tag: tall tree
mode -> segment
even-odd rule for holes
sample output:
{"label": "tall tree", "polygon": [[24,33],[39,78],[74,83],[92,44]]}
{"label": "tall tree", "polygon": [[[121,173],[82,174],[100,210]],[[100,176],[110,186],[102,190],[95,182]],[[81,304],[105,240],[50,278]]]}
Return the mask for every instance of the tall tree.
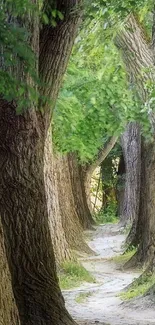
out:
{"label": "tall tree", "polygon": [[[15,99],[11,101],[7,100],[2,96],[0,100],[0,141],[1,171],[0,175],[1,193],[0,207],[5,240],[5,244],[9,266],[12,278],[13,289],[22,324],[63,324],[70,325],[74,323],[65,308],[64,302],[58,284],[56,273],[55,261],[48,220],[48,210],[46,196],[44,177],[44,153],[45,143],[51,119],[52,108],[54,107],[60,85],[70,54],[76,33],[81,11],[80,5],[82,1],[70,0],[66,2],[62,1],[55,1],[55,9],[63,14],[63,21],[58,17],[56,26],[51,26],[50,22],[39,30],[40,26],[37,1],[34,2],[37,5],[35,14],[30,14],[27,18],[27,23],[30,34],[30,41],[31,47],[36,55],[34,69],[39,71],[39,76],[41,80],[41,86],[39,90],[41,97],[40,104],[35,104],[31,99],[31,107],[24,110],[21,114],[17,114],[17,107]],[[14,72],[20,84],[24,74],[22,63]],[[48,17],[51,12],[50,2],[46,1],[43,7]],[[26,81],[28,85],[33,85],[32,79],[26,76]]]}
{"label": "tall tree", "polygon": [[[57,174],[58,190],[59,203],[61,214],[63,228],[65,233],[66,239],[71,249],[76,250],[83,252],[90,253],[91,251],[84,239],[83,233],[83,229],[80,222],[82,214],[78,215],[78,211],[74,197],[74,188],[72,185],[71,173],[72,174],[76,172],[71,168],[74,167],[69,164],[69,156],[63,156],[57,153],[56,160],[56,168],[55,173]],[[77,186],[75,189],[77,190]]]}
{"label": "tall tree", "polygon": [[[154,125],[154,115],[151,104],[153,93],[152,94],[154,79],[154,55],[149,42],[146,38],[144,31],[136,17],[131,15],[126,19],[125,30],[119,33],[117,40],[117,46],[121,49],[126,67],[132,81],[135,86],[138,97],[140,98],[145,106],[145,110],[148,121],[149,120],[152,127],[153,139],[154,139],[155,130]],[[154,142],[149,139],[147,141],[143,139],[142,146],[142,169],[140,201],[139,217],[140,219],[138,223],[141,230],[141,240],[136,254],[129,263],[130,266],[138,262],[143,264],[146,263],[150,264],[150,268],[154,262],[154,249],[155,237],[154,218],[155,214],[154,207],[154,172],[155,168],[154,161],[154,151],[155,153]],[[151,92],[148,86],[148,82],[151,83]]]}
{"label": "tall tree", "polygon": [[121,212],[120,220],[123,225],[125,225],[129,222],[134,221],[138,219],[139,210],[140,188],[140,183],[141,161],[141,139],[140,126],[135,122],[131,122],[127,125],[126,129],[121,138],[121,142],[124,156],[125,166],[125,189],[123,201],[123,208]]}

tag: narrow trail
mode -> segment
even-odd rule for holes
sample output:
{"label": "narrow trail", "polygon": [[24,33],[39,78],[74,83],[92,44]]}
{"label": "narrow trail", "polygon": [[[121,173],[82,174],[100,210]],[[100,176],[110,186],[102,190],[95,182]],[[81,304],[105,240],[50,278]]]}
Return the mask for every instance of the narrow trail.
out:
{"label": "narrow trail", "polygon": [[[122,234],[118,225],[114,225],[106,224],[98,227],[96,231],[92,233],[92,238],[88,245],[98,254],[94,256],[80,259],[84,267],[89,270],[96,280],[96,283],[92,284],[84,284],[80,287],[75,289],[62,291],[66,302],[66,306],[73,317],[81,325],[87,324],[88,325],[94,324],[105,325],[148,325],[155,324],[155,309],[153,305],[150,305],[150,302],[146,303],[146,299],[138,301],[137,299],[131,303],[123,303],[118,294],[135,279],[140,273],[129,270],[121,270],[116,262],[110,258],[119,255],[123,252],[122,246],[126,236]],[[76,300],[80,293],[88,295],[83,302],[78,303]]]}

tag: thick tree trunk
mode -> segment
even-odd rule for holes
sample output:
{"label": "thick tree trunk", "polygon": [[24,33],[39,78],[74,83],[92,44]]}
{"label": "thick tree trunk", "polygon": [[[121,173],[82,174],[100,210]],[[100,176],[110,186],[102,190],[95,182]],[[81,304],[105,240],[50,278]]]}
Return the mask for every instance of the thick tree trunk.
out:
{"label": "thick tree trunk", "polygon": [[[147,42],[143,30],[140,25],[136,20],[134,16],[130,15],[127,19],[125,29],[124,31],[120,32],[116,40],[116,44],[122,50],[123,57],[129,76],[130,81],[133,85],[137,95],[145,105],[147,110],[148,118],[151,124],[154,135],[155,134],[154,113],[150,105],[150,93],[146,86],[146,82],[152,80],[154,83],[154,71],[153,64],[154,66],[153,52],[150,45]],[[136,254],[127,264],[127,266],[132,266],[138,263],[143,264],[149,263],[151,268],[154,262],[155,248],[155,224],[154,220],[155,212],[155,193],[154,189],[155,183],[155,148],[153,143],[143,143],[142,156],[141,186],[140,201],[139,218],[137,223],[139,232],[138,237],[141,235],[141,240]]]}
{"label": "thick tree trunk", "polygon": [[4,230],[5,242],[16,302],[19,310],[20,319],[22,324],[47,324],[73,324],[70,317],[65,309],[63,299],[61,295],[56,274],[55,262],[51,240],[51,236],[48,223],[48,215],[44,179],[44,156],[45,134],[44,130],[38,129],[36,122],[36,113],[32,111],[17,117],[14,106],[7,103],[3,100],[0,101],[0,145],[1,167],[0,182],[1,180],[1,194],[0,207],[3,226]]}
{"label": "thick tree trunk", "polygon": [[125,163],[125,190],[124,195],[123,210],[121,215],[120,220],[123,225],[126,225],[129,221],[138,220],[139,207],[140,189],[140,182],[141,160],[141,141],[140,126],[136,123],[129,123],[123,135],[121,140],[123,152]]}
{"label": "thick tree trunk", "polygon": [[91,229],[93,224],[94,224],[94,221],[92,217],[91,212],[88,205],[86,192],[84,180],[85,180],[85,174],[83,170],[83,166],[80,165],[75,155],[76,154],[68,154],[68,162],[70,171],[70,175],[72,187],[72,189],[74,197],[74,202],[76,209],[77,215],[80,223],[83,229]]}
{"label": "thick tree trunk", "polygon": [[[74,171],[69,163],[70,159],[66,156],[57,155],[56,160],[56,170],[58,186],[59,204],[61,212],[62,222],[63,228],[65,233],[66,239],[71,249],[80,251],[81,252],[91,253],[90,249],[86,243],[83,236],[83,230],[79,221],[79,217],[77,211],[77,206],[75,205],[74,196],[74,188],[72,188],[72,184],[71,175]],[[76,190],[77,192],[77,187]]]}
{"label": "thick tree trunk", "polygon": [[142,152],[142,162],[141,185],[140,209],[139,213],[140,217],[138,221],[136,236],[139,244],[137,252],[133,258],[127,263],[128,268],[129,267],[137,265],[143,265],[147,266],[148,264],[152,268],[154,264],[155,248],[155,193],[154,189],[155,179],[155,147],[153,143],[149,144],[143,141]]}
{"label": "thick tree trunk", "polygon": [[20,322],[17,308],[15,302],[12,289],[11,276],[9,270],[7,261],[5,248],[4,243],[3,232],[1,223],[1,219],[0,222],[0,325],[20,325]]}
{"label": "thick tree trunk", "polygon": [[[71,253],[70,249],[71,247],[66,239],[66,235],[62,223],[62,215],[60,207],[62,202],[59,202],[59,196],[58,194],[59,186],[63,186],[63,184],[57,182],[57,168],[58,168],[56,159],[54,158],[52,146],[52,135],[50,131],[46,140],[45,148],[44,165],[44,173],[45,181],[46,195],[48,211],[50,228],[52,241],[54,250],[55,258],[57,264],[60,264],[65,261],[71,259]],[[64,195],[63,200],[67,200],[68,199],[66,195]]]}
{"label": "thick tree trunk", "polygon": [[[4,233],[6,252],[12,279],[13,290],[22,325],[49,325],[71,325],[75,324],[65,308],[64,301],[59,288],[56,273],[55,261],[49,226],[49,210],[47,206],[44,172],[44,151],[47,134],[51,119],[51,112],[50,108],[54,107],[58,92],[66,67],[70,54],[76,33],[80,14],[80,8],[74,7],[82,1],[70,0],[66,2],[62,0],[57,3],[57,9],[63,12],[64,16],[63,21],[59,21],[55,28],[47,25],[41,29],[39,46],[39,21],[35,20],[31,16],[31,45],[39,58],[39,72],[42,83],[41,82],[40,96],[46,96],[46,104],[40,103],[39,107],[40,111],[36,111],[32,102],[32,109],[27,110],[21,115],[17,115],[14,103],[9,103],[0,98],[0,162],[1,166],[0,171],[0,209]],[[36,71],[38,66],[36,58]]]}

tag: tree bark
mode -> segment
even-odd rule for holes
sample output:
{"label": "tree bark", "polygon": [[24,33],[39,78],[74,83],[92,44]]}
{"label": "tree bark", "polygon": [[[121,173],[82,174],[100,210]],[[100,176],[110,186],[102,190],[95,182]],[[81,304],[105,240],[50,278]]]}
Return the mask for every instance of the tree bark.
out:
{"label": "tree bark", "polygon": [[[83,232],[79,219],[77,208],[75,204],[74,197],[74,189],[72,186],[71,174],[75,172],[69,162],[70,161],[69,156],[65,156],[57,155],[56,160],[56,170],[58,186],[59,203],[61,214],[62,219],[62,223],[66,238],[70,248],[77,251],[88,253],[92,253],[91,249],[89,248],[84,239]],[[77,186],[76,189],[77,192]]]}
{"label": "tree bark", "polygon": [[2,231],[1,219],[0,221],[0,325],[20,325],[20,322],[17,308],[15,302],[14,296],[13,294],[11,281],[11,277],[8,266],[5,249],[4,242],[3,229]]}
{"label": "tree bark", "polygon": [[141,160],[141,141],[140,126],[135,122],[133,123],[129,123],[126,130],[122,136],[121,141],[124,156],[125,164],[125,188],[123,204],[123,209],[122,213],[120,217],[120,222],[124,225],[131,221],[138,220],[139,207],[140,191],[140,182]]}
{"label": "tree bark", "polygon": [[83,166],[80,165],[75,154],[68,154],[68,162],[70,171],[70,175],[72,187],[72,189],[74,197],[74,203],[75,205],[78,218],[81,225],[84,230],[88,229],[92,229],[92,226],[94,223],[91,212],[89,208],[86,194],[85,183],[84,184],[85,178],[85,173],[83,169]]}
{"label": "tree bark", "polygon": [[25,115],[17,116],[13,106],[1,100],[0,105],[1,136],[0,138],[1,172],[0,176],[1,184],[1,201],[0,199],[1,215],[3,224],[8,261],[12,277],[12,281],[14,293],[19,312],[20,318],[22,324],[58,324],[72,324],[72,320],[65,309],[63,299],[61,295],[56,274],[55,262],[48,222],[48,216],[44,178],[44,156],[45,134],[44,130],[39,130],[34,123],[36,113],[31,114],[27,111]]}
{"label": "tree bark", "polygon": [[[154,122],[154,114],[152,109],[150,106],[150,93],[146,86],[146,82],[152,80],[154,83],[154,73],[152,68],[154,63],[153,56],[153,52],[150,45],[146,40],[145,36],[139,22],[137,22],[135,16],[130,15],[126,22],[125,30],[120,33],[119,34],[116,40],[116,44],[122,50],[123,57],[129,76],[130,81],[136,89],[136,93],[146,107],[147,108],[148,118],[151,124],[154,136],[155,133]],[[155,205],[154,203],[155,199],[154,195],[155,175],[155,150],[154,145],[151,141],[147,142],[143,141],[142,158],[141,186],[140,199],[140,204],[138,225],[140,225],[141,239],[136,255],[126,264],[130,267],[138,263],[143,264],[149,263],[150,267],[154,264],[155,246],[155,224],[154,220],[155,212]]]}
{"label": "tree bark", "polygon": [[155,179],[155,148],[154,143],[147,144],[143,139],[142,144],[142,162],[141,185],[140,208],[139,214],[140,216],[138,220],[136,235],[136,238],[139,244],[137,252],[133,257],[126,265],[128,267],[133,267],[137,265],[144,265],[146,268],[147,266],[151,269],[153,268],[155,260],[154,261],[155,251],[155,193],[154,189]]}
{"label": "tree bark", "polygon": [[[69,57],[76,33],[80,14],[80,9],[75,11],[73,10],[80,1],[69,0],[65,2],[61,0],[57,8],[64,13],[64,20],[58,23],[56,27],[46,26],[41,30],[40,37],[40,45],[38,44],[39,36],[39,20],[34,22],[32,16],[31,43],[32,48],[36,50],[37,58],[39,55],[39,71],[42,84],[40,91],[41,96],[50,96],[51,102],[47,98],[45,105],[41,101],[39,107],[40,111],[35,109],[32,102],[32,109],[28,109],[21,115],[16,113],[16,105],[12,102],[10,103],[1,98],[0,103],[0,161],[1,165],[0,172],[0,208],[4,233],[6,252],[12,279],[12,285],[22,325],[44,325],[42,324],[51,325],[71,325],[75,324],[65,308],[64,301],[60,291],[56,274],[56,270],[55,261],[48,220],[49,220],[44,174],[44,153],[45,143],[51,119],[51,110],[54,106],[62,79]],[[36,70],[38,65],[36,60]]]}
{"label": "tree bark", "polygon": [[[71,247],[67,241],[65,232],[63,227],[62,220],[62,215],[60,207],[62,202],[59,202],[59,198],[58,191],[59,190],[58,186],[63,186],[63,184],[59,184],[57,180],[57,162],[55,158],[53,153],[52,142],[52,135],[50,131],[46,140],[45,146],[44,161],[44,171],[46,194],[47,205],[48,209],[49,221],[50,228],[52,241],[54,250],[55,258],[57,265],[61,265],[65,261],[71,259]],[[66,194],[63,198],[63,200],[67,200]]]}

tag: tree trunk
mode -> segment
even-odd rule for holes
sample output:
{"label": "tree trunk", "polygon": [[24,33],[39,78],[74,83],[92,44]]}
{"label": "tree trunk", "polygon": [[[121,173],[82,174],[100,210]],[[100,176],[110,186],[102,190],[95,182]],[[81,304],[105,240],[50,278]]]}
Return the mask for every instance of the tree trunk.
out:
{"label": "tree trunk", "polygon": [[139,207],[140,189],[140,180],[141,158],[141,141],[140,126],[136,123],[129,123],[123,135],[121,140],[123,152],[125,163],[125,190],[124,195],[123,210],[121,215],[120,220],[123,225],[126,225],[129,221],[138,220]]}
{"label": "tree trunk", "polygon": [[124,200],[125,184],[125,164],[123,154],[121,154],[119,161],[117,176],[116,194],[117,204],[118,205],[117,210],[117,214],[119,218],[123,213],[123,204]]}
{"label": "tree trunk", "polygon": [[74,197],[74,202],[76,209],[77,215],[80,223],[83,229],[91,229],[93,224],[94,224],[94,221],[92,217],[91,212],[88,205],[84,180],[85,176],[85,175],[83,171],[83,166],[80,165],[75,155],[76,154],[69,154],[68,157],[68,162],[70,171],[70,175],[72,187],[72,189]]}
{"label": "tree trunk", "polygon": [[5,248],[2,228],[1,221],[0,222],[0,325],[20,325],[20,322],[19,317],[12,290],[11,277],[9,270],[7,261]]}
{"label": "tree trunk", "polygon": [[111,138],[101,149],[98,154],[98,157],[90,164],[88,164],[81,169],[82,173],[82,178],[84,181],[84,190],[86,194],[87,202],[89,208],[92,213],[92,207],[90,194],[91,192],[91,180],[93,173],[98,166],[105,160],[109,153],[115,145],[118,139],[118,137],[114,135]]}
{"label": "tree trunk", "polygon": [[[44,167],[45,184],[46,192],[47,205],[48,209],[49,221],[51,235],[54,251],[56,263],[59,265],[63,262],[67,260],[71,259],[71,253],[69,244],[66,239],[66,235],[62,223],[62,216],[60,207],[61,201],[59,205],[59,197],[58,192],[59,186],[63,186],[63,184],[57,182],[57,168],[58,168],[56,159],[54,158],[52,146],[52,135],[50,131],[47,137],[45,146]],[[68,199],[65,195],[62,200],[66,200]]]}
{"label": "tree trunk", "polygon": [[103,210],[103,211],[107,208],[110,201],[114,201],[116,196],[115,193],[116,192],[115,189],[113,181],[114,181],[113,164],[113,158],[108,156],[101,164],[101,171],[102,189],[102,205],[101,210]]}
{"label": "tree trunk", "polygon": [[[75,205],[74,196],[74,188],[72,188],[71,174],[75,172],[73,170],[71,165],[69,165],[69,160],[68,156],[65,156],[57,155],[56,160],[56,170],[58,185],[59,204],[61,212],[62,219],[62,223],[66,238],[70,248],[74,250],[77,250],[81,252],[89,253],[93,252],[91,250],[86,243],[83,236],[83,230],[80,224],[78,215],[77,210],[77,206]],[[76,190],[77,192],[77,187]]]}
{"label": "tree trunk", "polygon": [[139,265],[143,265],[148,266],[148,264],[151,268],[154,266],[155,246],[155,193],[154,189],[155,181],[155,146],[153,142],[149,144],[143,141],[142,144],[142,162],[141,185],[140,209],[139,213],[140,217],[138,220],[137,231],[136,235],[139,239],[139,244],[137,252],[133,257],[127,264],[128,267]]}
{"label": "tree trunk", "polygon": [[[63,21],[57,23],[55,28],[47,25],[41,30],[40,37],[40,44],[38,44],[39,36],[39,21],[32,19],[31,24],[33,27],[31,30],[31,45],[39,58],[39,73],[42,82],[40,92],[41,97],[46,95],[46,104],[40,103],[38,112],[34,108],[33,102],[31,109],[26,109],[22,115],[17,115],[14,103],[9,103],[0,98],[0,160],[1,164],[0,173],[0,209],[4,233],[6,252],[12,279],[13,290],[22,325],[49,325],[71,325],[75,324],[65,308],[64,301],[59,288],[56,273],[55,261],[48,220],[49,218],[46,196],[44,173],[44,151],[47,134],[51,119],[51,110],[54,106],[62,79],[70,54],[76,33],[80,14],[80,7],[73,10],[75,5],[79,5],[82,1],[70,0],[66,2],[62,1],[57,5],[57,9],[63,12],[64,16]],[[38,65],[36,60],[36,71]],[[31,82],[30,77],[27,82]]]}
{"label": "tree trunk", "polygon": [[7,103],[3,100],[0,101],[0,142],[1,172],[0,176],[1,184],[1,193],[0,208],[5,238],[5,242],[16,302],[19,310],[20,319],[22,324],[56,324],[73,324],[70,317],[65,309],[63,299],[61,295],[56,274],[55,262],[51,240],[51,236],[48,223],[48,215],[44,179],[44,156],[45,134],[44,130],[39,129],[35,123],[36,117],[36,113],[28,112],[25,114],[17,116],[13,105]]}
{"label": "tree trunk", "polygon": [[[154,135],[155,134],[154,113],[150,105],[150,93],[146,86],[146,82],[151,80],[154,82],[154,72],[153,64],[154,66],[153,53],[150,44],[147,43],[143,30],[140,25],[140,24],[132,14],[127,18],[126,25],[126,29],[120,33],[116,39],[117,46],[121,49],[126,67],[129,74],[129,78],[135,89],[138,97],[139,97],[147,109],[148,118],[151,124]],[[155,223],[154,219],[155,215],[155,193],[154,189],[155,183],[155,149],[154,144],[150,142],[148,143],[144,142],[142,152],[142,160],[141,183],[140,204],[138,226],[142,236],[137,252],[133,258],[127,263],[127,266],[132,266],[138,263],[144,264],[149,263],[151,268],[154,262],[155,246]]]}

